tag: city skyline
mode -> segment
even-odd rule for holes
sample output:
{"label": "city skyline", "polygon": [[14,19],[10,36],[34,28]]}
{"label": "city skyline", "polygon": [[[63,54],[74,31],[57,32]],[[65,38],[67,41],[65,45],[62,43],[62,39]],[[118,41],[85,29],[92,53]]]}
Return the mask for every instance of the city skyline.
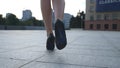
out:
{"label": "city skyline", "polygon": [[[6,15],[6,13],[11,13],[15,14],[20,20],[22,17],[22,11],[24,10],[28,10],[26,9],[31,10],[32,13],[34,17],[35,17],[40,20],[41,19],[42,19],[41,11],[40,6],[40,0],[35,0],[37,1],[31,0],[28,1],[30,2],[23,0],[1,0],[0,5],[1,5],[0,8],[0,14],[2,14],[4,18]],[[68,13],[72,15],[76,16],[78,11],[81,10],[81,11],[85,11],[85,4],[86,0],[75,0],[77,1],[69,0],[65,0],[66,2],[65,13]]]}

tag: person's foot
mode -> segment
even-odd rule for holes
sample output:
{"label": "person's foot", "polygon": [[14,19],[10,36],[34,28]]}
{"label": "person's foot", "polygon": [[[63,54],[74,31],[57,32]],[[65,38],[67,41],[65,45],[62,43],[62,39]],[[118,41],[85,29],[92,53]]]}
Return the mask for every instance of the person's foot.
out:
{"label": "person's foot", "polygon": [[48,37],[47,40],[46,46],[47,50],[54,50],[55,46],[54,44],[55,38],[52,32]]}
{"label": "person's foot", "polygon": [[55,24],[55,30],[56,42],[56,47],[60,50],[64,48],[66,46],[67,42],[65,30],[64,25],[64,23],[58,19]]}

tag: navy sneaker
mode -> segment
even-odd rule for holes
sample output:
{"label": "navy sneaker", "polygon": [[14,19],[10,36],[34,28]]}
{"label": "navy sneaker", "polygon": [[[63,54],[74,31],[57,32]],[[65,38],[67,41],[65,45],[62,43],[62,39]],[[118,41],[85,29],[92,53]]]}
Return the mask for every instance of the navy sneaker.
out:
{"label": "navy sneaker", "polygon": [[65,30],[64,25],[64,23],[58,19],[55,24],[55,30],[56,42],[56,47],[60,50],[64,48],[66,46],[67,42]]}
{"label": "navy sneaker", "polygon": [[48,36],[46,46],[47,50],[54,50],[55,46],[54,44],[55,40],[55,38],[53,34],[52,33]]}

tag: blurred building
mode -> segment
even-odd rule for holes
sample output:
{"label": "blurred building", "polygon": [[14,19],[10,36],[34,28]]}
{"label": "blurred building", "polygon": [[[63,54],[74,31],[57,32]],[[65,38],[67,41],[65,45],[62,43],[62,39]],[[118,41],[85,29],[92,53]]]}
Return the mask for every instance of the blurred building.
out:
{"label": "blurred building", "polygon": [[100,30],[120,30],[120,0],[86,0],[86,18],[85,25],[85,29]]}
{"label": "blurred building", "polygon": [[32,14],[31,10],[24,10],[23,13],[22,21],[25,21],[30,19],[31,17],[32,19]]}
{"label": "blurred building", "polygon": [[66,13],[65,12],[63,21],[66,29],[70,29],[70,20],[72,17],[73,16],[68,13]]}

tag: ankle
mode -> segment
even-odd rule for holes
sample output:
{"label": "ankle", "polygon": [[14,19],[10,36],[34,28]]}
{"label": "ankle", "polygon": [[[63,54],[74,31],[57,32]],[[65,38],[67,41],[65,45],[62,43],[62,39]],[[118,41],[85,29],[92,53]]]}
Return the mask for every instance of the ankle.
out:
{"label": "ankle", "polygon": [[52,34],[53,36],[53,32],[49,33],[47,33],[47,37],[51,36]]}
{"label": "ankle", "polygon": [[56,19],[56,22],[59,21],[63,22],[63,19]]}

